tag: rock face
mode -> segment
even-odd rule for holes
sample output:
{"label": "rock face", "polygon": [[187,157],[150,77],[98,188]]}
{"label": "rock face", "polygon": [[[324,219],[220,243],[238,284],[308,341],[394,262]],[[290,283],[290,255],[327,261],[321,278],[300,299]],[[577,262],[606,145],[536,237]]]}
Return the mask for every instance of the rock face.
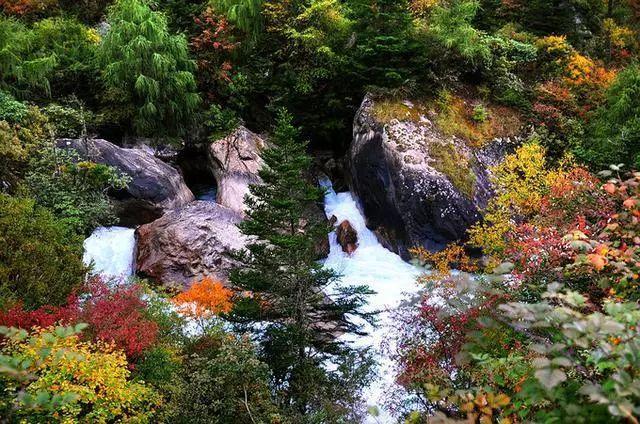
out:
{"label": "rock face", "polygon": [[263,164],[259,152],[265,147],[265,142],[255,134],[241,126],[228,136],[212,143],[208,149],[209,165],[218,185],[217,202],[222,205],[242,214],[244,213],[244,196],[249,193],[249,185],[261,182],[257,172]]}
{"label": "rock face", "polygon": [[336,230],[337,241],[341,246],[344,253],[352,254],[357,248],[358,234],[351,224],[348,220],[343,220],[338,226]]}
{"label": "rock face", "polygon": [[82,140],[78,139],[62,139],[57,142],[58,147],[76,149],[81,156],[96,162],[112,166],[131,177],[131,181],[126,190],[112,194],[117,202],[116,212],[120,219],[120,224],[126,226],[133,226],[150,222],[158,218],[168,211],[182,206],[194,200],[194,196],[185,183],[181,175],[177,170],[161,160],[155,157],[151,151],[142,149],[128,149],[119,147],[105,140],[99,139]]}
{"label": "rock face", "polygon": [[225,281],[229,271],[235,264],[229,253],[233,250],[241,249],[245,244],[245,239],[236,226],[242,219],[239,213],[214,203],[203,201],[195,201],[184,207],[170,212],[153,222],[139,227],[136,231],[138,246],[136,254],[136,269],[140,274],[154,279],[163,284],[177,283],[183,285],[189,285],[193,280],[209,276]]}
{"label": "rock face", "polygon": [[[373,229],[386,247],[401,254],[404,258],[408,258],[408,248],[419,245],[431,250],[441,249],[450,242],[463,239],[467,229],[481,218],[480,212],[486,205],[492,194],[488,168],[501,160],[512,144],[509,139],[496,139],[481,149],[471,149],[462,139],[444,136],[428,117],[419,114],[419,118],[382,122],[376,118],[374,101],[367,96],[356,115],[354,123],[354,138],[349,154],[352,190],[360,200],[369,228]],[[405,102],[407,108],[414,107],[411,103]]]}

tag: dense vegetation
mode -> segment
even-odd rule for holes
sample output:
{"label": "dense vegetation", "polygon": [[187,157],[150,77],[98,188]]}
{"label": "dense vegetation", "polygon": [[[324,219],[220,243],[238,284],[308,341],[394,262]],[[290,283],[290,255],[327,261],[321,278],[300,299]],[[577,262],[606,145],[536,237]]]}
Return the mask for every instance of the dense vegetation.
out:
{"label": "dense vegetation", "polygon": [[[334,332],[358,334],[361,329],[344,316],[372,318],[361,311],[369,293],[367,287],[338,287],[339,276],[318,266],[314,242],[328,230],[324,224],[306,221],[304,212],[323,195],[308,179],[312,151],[327,150],[340,157],[349,146],[353,116],[366,93],[378,100],[375,114],[382,123],[406,113],[405,98],[438,111],[437,126],[477,148],[508,124],[525,127],[522,143],[491,171],[496,193],[467,240],[436,253],[415,248],[415,259],[431,269],[416,283],[425,287],[422,299],[398,310],[395,357],[399,390],[389,394],[388,405],[407,423],[431,422],[432,417],[473,422],[638,422],[640,415],[640,234],[640,175],[634,171],[640,164],[640,2],[633,0],[0,0],[0,422],[27,422],[344,423],[361,421],[367,413],[361,394],[373,377],[370,354],[337,341]],[[82,261],[82,239],[97,227],[117,222],[110,193],[130,183],[117,169],[87,160],[59,146],[57,139],[102,136],[117,144],[138,137],[151,144],[181,147],[217,139],[241,124],[272,135],[260,176],[265,184],[252,187],[242,232],[253,240],[237,258],[241,265],[231,274],[232,289],[207,277],[179,295],[140,281],[122,287],[89,277]],[[438,166],[456,167],[455,155],[444,152]],[[333,302],[326,302],[324,290],[336,291]],[[474,186],[462,175],[459,186]]]}

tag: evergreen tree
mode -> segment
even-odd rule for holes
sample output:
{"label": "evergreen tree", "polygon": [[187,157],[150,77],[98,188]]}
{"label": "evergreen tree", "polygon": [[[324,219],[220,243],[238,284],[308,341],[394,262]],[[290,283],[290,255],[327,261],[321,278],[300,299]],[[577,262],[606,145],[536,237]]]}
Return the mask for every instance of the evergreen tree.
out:
{"label": "evergreen tree", "polygon": [[111,8],[108,15],[108,21],[111,27],[102,44],[100,51],[100,59],[104,67],[103,74],[104,83],[109,91],[108,99],[119,106],[114,111],[123,111],[121,118],[132,121],[135,132],[139,135],[162,137],[182,136],[194,118],[200,99],[196,91],[196,82],[193,73],[195,66],[189,55],[185,36],[169,34],[166,17],[162,13],[153,11],[145,0],[119,0]]}
{"label": "evergreen tree", "polygon": [[306,143],[298,142],[298,130],[291,125],[292,117],[283,109],[279,114],[276,128],[271,140],[272,146],[263,152],[264,166],[260,173],[263,184],[251,186],[251,196],[247,196],[247,218],[240,226],[242,232],[252,240],[244,251],[238,254],[242,265],[232,272],[231,281],[237,287],[249,291],[253,295],[237,303],[234,314],[239,321],[261,329],[256,331],[261,345],[263,358],[272,371],[274,389],[279,404],[295,416],[295,422],[305,422],[317,419],[335,422],[334,418],[357,413],[359,390],[368,380],[371,361],[362,353],[337,339],[336,333],[359,333],[362,328],[344,318],[345,314],[370,319],[372,315],[361,312],[366,296],[371,293],[365,286],[338,287],[336,273],[323,267],[315,261],[314,242],[329,230],[323,222],[307,222],[309,208],[322,197],[323,191],[308,182],[304,175],[311,165],[311,158],[305,153]]}

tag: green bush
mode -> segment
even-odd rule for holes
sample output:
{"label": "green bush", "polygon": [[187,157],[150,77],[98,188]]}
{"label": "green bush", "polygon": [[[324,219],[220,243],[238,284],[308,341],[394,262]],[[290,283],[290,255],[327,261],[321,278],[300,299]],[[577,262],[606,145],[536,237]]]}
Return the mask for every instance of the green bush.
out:
{"label": "green bush", "polygon": [[42,109],[43,113],[47,116],[49,121],[53,125],[57,137],[76,138],[80,137],[84,133],[86,133],[87,127],[91,126],[95,118],[91,112],[80,108],[75,108],[54,104],[50,104]]}
{"label": "green bush", "polygon": [[600,167],[612,164],[623,163],[640,166],[640,65],[634,65],[621,72],[608,90],[606,104],[599,110],[591,130],[591,136],[578,149],[578,156],[590,163]]}
{"label": "green bush", "polygon": [[45,209],[36,205],[33,200],[0,194],[0,279],[0,307],[16,301],[22,301],[27,308],[36,308],[45,304],[56,305],[63,304],[72,290],[83,282],[86,270],[82,262],[82,238],[73,234],[64,224]]}
{"label": "green bush", "polygon": [[121,175],[112,167],[87,161],[81,161],[77,154],[73,151],[54,148],[46,148],[31,160],[25,180],[25,186],[28,190],[29,195],[33,196],[38,204],[49,209],[70,228],[81,234],[89,234],[96,226],[113,224],[117,222],[110,200],[106,193],[109,188],[124,188],[129,180]]}
{"label": "green bush", "polygon": [[248,338],[225,332],[220,329],[215,329],[210,333],[197,340],[190,349],[192,353],[186,360],[182,373],[182,379],[184,383],[183,391],[177,399],[179,415],[173,418],[172,422],[194,424],[199,423],[242,424],[250,422],[282,422],[277,417],[276,408],[271,399],[268,382],[268,367],[259,360],[254,346]]}
{"label": "green bush", "polygon": [[6,92],[0,91],[0,119],[8,122],[9,123],[19,123],[26,117],[28,110],[27,106],[23,103],[18,101],[12,96]]}

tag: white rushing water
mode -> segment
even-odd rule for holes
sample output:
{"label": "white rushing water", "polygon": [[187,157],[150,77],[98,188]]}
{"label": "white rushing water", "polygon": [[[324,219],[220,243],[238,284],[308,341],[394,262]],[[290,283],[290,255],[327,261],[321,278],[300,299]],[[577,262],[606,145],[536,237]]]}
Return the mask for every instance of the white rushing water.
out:
{"label": "white rushing water", "polygon": [[[370,417],[370,423],[390,423],[395,421],[389,412],[384,409],[381,403],[385,391],[389,390],[394,384],[393,364],[380,350],[382,343],[387,342],[392,322],[391,312],[409,295],[417,293],[419,289],[416,280],[422,270],[405,262],[396,254],[384,248],[378,241],[374,233],[367,229],[364,219],[351,193],[335,193],[327,179],[321,183],[328,190],[325,199],[325,212],[327,217],[336,216],[338,224],[347,219],[358,233],[358,249],[350,255],[343,252],[334,232],[329,234],[330,253],[323,265],[333,269],[341,275],[340,284],[347,285],[367,285],[377,293],[368,298],[367,311],[382,311],[378,318],[378,325],[375,329],[366,324],[367,336],[354,336],[347,341],[357,346],[373,348],[379,363],[378,376],[366,391],[366,396],[369,406],[376,406],[381,413],[377,418]],[[135,230],[121,227],[99,227],[84,242],[84,263],[94,265],[93,272],[112,279],[124,280],[134,273]]]}
{"label": "white rushing water", "polygon": [[321,183],[328,190],[325,199],[325,212],[327,217],[336,216],[338,224],[345,220],[349,221],[358,234],[358,246],[356,251],[350,255],[343,252],[334,232],[330,233],[330,254],[324,263],[325,267],[331,268],[342,275],[340,283],[346,285],[367,285],[377,293],[369,297],[368,311],[382,311],[378,318],[378,328],[366,327],[370,335],[347,340],[358,346],[365,346],[375,350],[379,362],[378,377],[366,391],[368,406],[377,406],[381,416],[369,418],[371,423],[386,423],[395,422],[390,413],[383,408],[381,401],[385,392],[394,386],[393,362],[380,351],[383,342],[389,343],[388,337],[392,321],[391,312],[410,294],[414,294],[420,291],[415,279],[422,273],[421,269],[403,261],[398,255],[384,248],[378,241],[374,233],[366,227],[364,218],[357,206],[356,201],[349,192],[336,194],[333,190],[330,181],[326,180]]}
{"label": "white rushing water", "polygon": [[84,251],[83,260],[86,265],[93,264],[93,273],[99,275],[112,279],[125,280],[133,274],[134,269],[135,229],[119,227],[98,227],[84,242]]}

